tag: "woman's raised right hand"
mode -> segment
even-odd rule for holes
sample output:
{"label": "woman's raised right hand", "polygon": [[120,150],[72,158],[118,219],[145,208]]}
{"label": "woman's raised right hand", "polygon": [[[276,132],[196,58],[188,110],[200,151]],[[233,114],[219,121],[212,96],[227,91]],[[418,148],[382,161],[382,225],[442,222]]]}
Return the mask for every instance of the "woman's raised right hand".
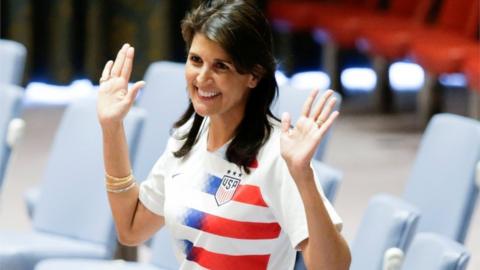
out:
{"label": "woman's raised right hand", "polygon": [[121,123],[133,104],[139,90],[145,85],[145,81],[139,81],[134,84],[129,91],[128,84],[130,78],[134,56],[134,48],[128,44],[124,44],[121,49],[120,49],[114,62],[111,60],[107,62],[103,70],[100,80],[100,87],[98,95],[97,108],[97,113],[99,121],[102,127],[115,126]]}

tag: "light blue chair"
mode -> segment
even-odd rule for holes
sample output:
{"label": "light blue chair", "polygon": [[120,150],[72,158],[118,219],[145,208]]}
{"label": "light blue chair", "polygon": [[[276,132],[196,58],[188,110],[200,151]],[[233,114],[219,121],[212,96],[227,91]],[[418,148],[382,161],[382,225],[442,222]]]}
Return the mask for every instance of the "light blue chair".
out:
{"label": "light blue chair", "polygon": [[[76,101],[69,106],[65,112],[55,137],[42,181],[41,186],[42,191],[36,203],[33,219],[33,229],[26,233],[7,231],[0,231],[0,269],[17,270],[32,270],[36,263],[44,259],[53,258],[94,258],[103,259],[112,258],[116,244],[116,240],[113,223],[104,184],[104,174],[102,148],[102,136],[96,113],[96,101],[93,97]],[[137,143],[145,114],[142,110],[134,109],[129,113],[124,122],[127,141],[133,154]]]}
{"label": "light blue chair", "polygon": [[475,183],[475,175],[476,167],[480,159],[480,122],[476,120],[451,114],[439,114],[434,116],[428,125],[422,139],[412,171],[403,196],[407,201],[419,207],[423,215],[418,228],[420,232],[434,232],[448,237],[462,243],[467,233],[478,195],[478,187]]}
{"label": "light blue chair", "polygon": [[399,198],[384,194],[380,194],[372,198],[363,217],[355,238],[351,245],[352,262],[350,270],[379,270],[383,268],[384,256],[387,251],[392,248],[397,248],[404,251],[407,249],[416,231],[417,225],[420,218],[420,212],[416,207],[406,202]]}
{"label": "light blue chair", "polygon": [[[184,75],[184,64],[180,63],[166,62],[157,62],[150,65],[145,75],[146,87],[143,89],[137,105],[148,112],[148,116],[145,122],[143,131],[139,141],[138,150],[136,154],[136,162],[134,166],[134,173],[137,179],[142,180],[146,178],[154,164],[164,151],[173,123],[178,119],[188,106],[188,100]],[[158,232],[153,240],[152,247],[152,265],[144,266],[140,267],[134,263],[101,261],[97,260],[49,260],[41,265],[36,269],[137,269],[159,269],[154,266],[164,269],[178,269],[178,264],[175,258],[171,241],[172,241],[170,233],[167,230],[163,229]]]}
{"label": "light blue chair", "polygon": [[[420,214],[417,208],[402,200],[386,194],[381,194],[373,197],[370,201],[354,240],[350,245],[352,260],[350,270],[381,270],[383,267],[383,259],[386,252],[392,248],[397,248],[404,251],[408,246],[415,232]],[[303,257],[299,256],[295,268],[297,270],[305,270],[306,268],[303,261]]]}
{"label": "light blue chair", "polygon": [[313,167],[317,176],[324,193],[325,197],[332,203],[334,202],[337,191],[342,179],[343,175],[341,172],[317,160],[312,160]]}
{"label": "light blue chair", "polygon": [[[292,122],[293,126],[301,115],[302,108],[304,103],[309,95],[312,89],[299,89],[292,87],[287,84],[279,87],[279,95],[275,105],[274,103],[272,108],[273,112],[280,116],[284,112],[289,112]],[[318,147],[316,152],[314,158],[321,161],[324,157],[328,141],[331,135],[333,128],[333,126],[327,133],[322,141]],[[341,95],[335,92],[333,96],[337,99],[335,110],[340,111],[342,99]]]}
{"label": "light blue chair", "polygon": [[0,39],[0,56],[1,62],[0,79],[0,83],[5,83],[9,84],[20,85],[23,78],[25,62],[26,58],[27,51],[25,46],[15,41]]}
{"label": "light blue chair", "polygon": [[[161,61],[152,63],[147,70],[144,79],[146,85],[142,90],[135,107],[143,108],[149,114],[143,126],[143,131],[140,137],[137,152],[135,156],[137,162],[134,165],[133,171],[135,176],[138,181],[142,181],[146,179],[151,169],[157,160],[163,153],[167,142],[170,135],[170,131],[173,124],[181,115],[188,106],[188,100],[184,75],[184,64],[171,62]],[[41,191],[37,188],[32,188],[25,193],[25,199],[29,216],[33,216],[35,203]]]}
{"label": "light blue chair", "polygon": [[466,270],[469,261],[470,255],[464,246],[444,236],[431,233],[418,233],[415,237],[406,255],[401,270]]}
{"label": "light blue chair", "polygon": [[22,88],[13,85],[0,83],[0,191],[2,186],[6,171],[11,151],[12,146],[7,140],[8,135],[10,128],[9,128],[11,121],[19,115],[23,93]]}
{"label": "light blue chair", "polygon": [[179,265],[172,250],[169,248],[173,243],[169,233],[166,232],[166,229],[162,229],[154,236],[151,250],[152,258],[150,263],[143,263],[119,261],[96,260],[74,259],[50,259],[40,262],[34,270],[117,270],[179,270]]}
{"label": "light blue chair", "polygon": [[144,78],[146,85],[136,105],[148,112],[148,117],[145,122],[144,129],[139,144],[136,158],[137,162],[134,168],[134,172],[137,179],[146,179],[152,167],[164,151],[174,122],[179,119],[183,112],[187,109],[189,102],[186,86],[185,77],[185,65],[182,63],[166,62],[153,62],[147,70]]}

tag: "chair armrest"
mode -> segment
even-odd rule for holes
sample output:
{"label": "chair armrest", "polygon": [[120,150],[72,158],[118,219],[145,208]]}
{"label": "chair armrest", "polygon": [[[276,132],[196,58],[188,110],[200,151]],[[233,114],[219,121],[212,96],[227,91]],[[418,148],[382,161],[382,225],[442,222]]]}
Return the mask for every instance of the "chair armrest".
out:
{"label": "chair armrest", "polygon": [[384,255],[383,266],[383,270],[400,270],[404,259],[404,253],[401,249],[394,247],[385,251]]}
{"label": "chair armrest", "polygon": [[13,149],[19,142],[23,137],[25,132],[25,121],[19,118],[15,118],[10,121],[10,122],[8,126],[7,137],[6,141],[10,148]]}

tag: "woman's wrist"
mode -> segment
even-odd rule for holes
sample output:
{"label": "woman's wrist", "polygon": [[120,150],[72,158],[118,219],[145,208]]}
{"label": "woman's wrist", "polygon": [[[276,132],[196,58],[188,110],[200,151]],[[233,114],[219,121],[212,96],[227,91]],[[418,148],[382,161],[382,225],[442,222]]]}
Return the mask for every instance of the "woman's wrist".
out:
{"label": "woman's wrist", "polygon": [[100,121],[100,125],[103,132],[106,133],[113,133],[120,130],[123,130],[123,121]]}

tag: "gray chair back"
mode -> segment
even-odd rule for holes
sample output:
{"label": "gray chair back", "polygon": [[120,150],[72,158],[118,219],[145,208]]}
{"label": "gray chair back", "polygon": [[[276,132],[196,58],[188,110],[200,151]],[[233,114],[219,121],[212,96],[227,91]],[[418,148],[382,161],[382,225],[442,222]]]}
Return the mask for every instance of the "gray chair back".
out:
{"label": "gray chair back", "polygon": [[469,261],[470,255],[464,246],[444,236],[431,233],[418,233],[415,237],[410,248],[406,254],[402,267],[403,270],[462,270],[466,269]]}
{"label": "gray chair back", "polygon": [[[95,243],[106,245],[112,256],[116,244],[112,218],[104,183],[104,172],[102,148],[102,136],[96,113],[96,99],[92,97],[79,100],[74,102],[66,109],[55,137],[40,188],[41,192],[36,203],[33,219],[33,226],[35,230]],[[125,131],[131,152],[135,152],[135,148],[138,140],[145,115],[141,109],[134,109],[129,112],[124,122]],[[133,155],[130,159],[134,162]]]}
{"label": "gray chair back", "polygon": [[178,119],[186,109],[189,101],[186,90],[186,86],[183,63],[163,62],[155,62],[149,66],[144,79],[146,83],[137,106],[147,111],[148,115],[144,125],[144,131],[141,136],[136,156],[137,162],[134,171],[136,177],[140,180],[144,180],[155,163],[164,151],[174,122]]}
{"label": "gray chair back", "polygon": [[14,41],[2,39],[0,39],[0,59],[2,64],[0,74],[0,83],[5,83],[9,84],[20,85],[23,77],[25,62],[27,51],[24,45]]}
{"label": "gray chair back", "polygon": [[351,245],[352,262],[350,270],[363,270],[367,269],[374,270],[382,270],[384,254],[390,248],[398,248],[405,251],[414,235],[417,223],[420,216],[419,211],[413,206],[398,198],[384,194],[374,196],[370,201],[354,240]]}
{"label": "gray chair back", "polygon": [[11,147],[7,143],[7,137],[9,125],[11,120],[19,115],[23,93],[22,88],[14,85],[0,83],[0,191],[2,186],[4,179],[11,151]]}
{"label": "gray chair back", "polygon": [[451,114],[438,114],[430,121],[422,138],[410,178],[407,183],[404,195],[405,199],[418,207],[423,214],[418,228],[420,232],[434,232],[448,237],[462,243],[465,238],[475,206],[478,195],[478,187],[475,183],[476,164],[480,161],[480,122],[476,120]]}
{"label": "gray chair back", "polygon": [[[293,126],[301,115],[304,103],[312,90],[294,88],[287,84],[279,87],[279,95],[278,99],[274,105],[272,109],[280,118],[283,112],[288,112],[291,116]],[[327,132],[325,138],[321,142],[316,151],[314,158],[318,160],[323,160],[326,149],[333,127]],[[337,100],[335,110],[340,110],[342,100],[341,95],[335,92],[334,96]]]}

